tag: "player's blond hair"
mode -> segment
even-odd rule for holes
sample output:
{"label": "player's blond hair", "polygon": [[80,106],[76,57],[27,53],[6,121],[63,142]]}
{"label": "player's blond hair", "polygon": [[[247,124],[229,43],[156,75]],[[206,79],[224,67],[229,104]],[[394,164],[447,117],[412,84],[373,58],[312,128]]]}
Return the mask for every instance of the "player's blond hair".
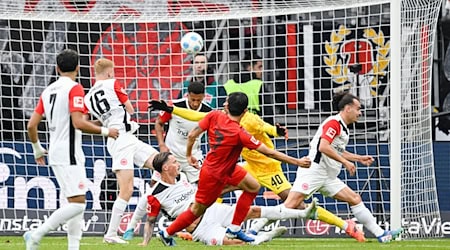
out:
{"label": "player's blond hair", "polygon": [[114,66],[114,62],[108,59],[104,58],[100,58],[95,62],[94,67],[95,74],[100,74],[104,73],[106,69],[115,67]]}

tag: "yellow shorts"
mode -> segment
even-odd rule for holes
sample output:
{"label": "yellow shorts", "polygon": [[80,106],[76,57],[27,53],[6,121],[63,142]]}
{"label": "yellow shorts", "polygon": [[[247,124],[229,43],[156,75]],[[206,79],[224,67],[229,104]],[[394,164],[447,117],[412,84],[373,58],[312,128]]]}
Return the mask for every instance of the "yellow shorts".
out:
{"label": "yellow shorts", "polygon": [[[247,162],[246,162],[243,167],[246,171],[252,175],[261,185],[267,188],[276,194],[278,194],[292,187],[291,183],[287,179],[282,170],[279,162],[274,162],[266,163],[264,168],[256,167],[253,166]],[[258,169],[265,169],[266,171],[257,171]],[[267,171],[267,168],[273,170],[271,171]]]}

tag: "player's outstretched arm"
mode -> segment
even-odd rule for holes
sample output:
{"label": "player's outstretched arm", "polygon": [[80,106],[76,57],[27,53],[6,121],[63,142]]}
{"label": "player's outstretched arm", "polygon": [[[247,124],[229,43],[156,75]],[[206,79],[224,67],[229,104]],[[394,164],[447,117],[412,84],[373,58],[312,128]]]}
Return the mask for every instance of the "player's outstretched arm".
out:
{"label": "player's outstretched arm", "polygon": [[271,149],[266,146],[262,143],[256,150],[261,153],[265,154],[265,155],[274,159],[305,168],[309,168],[311,163],[310,159],[307,157],[303,157],[300,159],[295,158],[287,155],[276,150]]}
{"label": "player's outstretched arm", "polygon": [[360,155],[346,151],[344,151],[343,156],[346,159],[350,161],[355,161],[359,162],[364,165],[369,166],[373,163],[374,159],[372,156],[368,155]]}
{"label": "player's outstretched arm", "polygon": [[156,217],[152,216],[147,216],[147,220],[144,226],[144,230],[143,241],[137,245],[143,246],[147,246],[149,243],[152,237],[154,229],[154,225],[156,220]]}
{"label": "player's outstretched arm", "polygon": [[203,119],[206,115],[208,113],[202,112],[200,112],[184,108],[180,108],[175,106],[169,106],[165,101],[161,100],[153,100],[149,101],[149,107],[148,107],[150,111],[155,110],[162,110],[166,112],[174,114],[183,118],[187,120],[194,121],[199,121]]}
{"label": "player's outstretched arm", "polygon": [[118,130],[114,128],[107,128],[98,126],[89,121],[88,122],[87,115],[79,111],[73,111],[75,112],[71,112],[71,116],[73,125],[76,129],[80,129],[81,131],[85,133],[96,134],[100,134],[104,136],[112,137],[113,138],[117,138],[119,134]]}
{"label": "player's outstretched arm", "polygon": [[278,123],[274,125],[273,125],[266,122],[259,116],[255,114],[248,112],[247,111],[241,121],[241,125],[250,133],[254,131],[255,130],[266,133],[272,136],[284,136],[287,140],[288,138],[287,128],[282,126]]}

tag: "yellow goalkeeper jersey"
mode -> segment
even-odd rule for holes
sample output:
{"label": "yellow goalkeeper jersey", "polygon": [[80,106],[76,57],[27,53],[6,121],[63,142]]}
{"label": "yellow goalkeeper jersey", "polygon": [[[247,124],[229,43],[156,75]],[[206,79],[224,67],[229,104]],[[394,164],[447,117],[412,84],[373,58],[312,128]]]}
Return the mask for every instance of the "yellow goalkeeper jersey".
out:
{"label": "yellow goalkeeper jersey", "polygon": [[[261,119],[258,115],[248,112],[247,111],[241,120],[240,125],[253,136],[260,141],[273,150],[275,148],[273,143],[269,135],[278,136],[276,131],[276,127],[267,123]],[[243,148],[241,155],[246,162],[247,160],[248,167],[256,173],[267,173],[277,171],[279,171],[281,163],[276,160],[266,156],[263,154],[255,150],[250,150],[247,148]]]}
{"label": "yellow goalkeeper jersey", "polygon": [[[277,136],[276,127],[263,121],[257,114],[248,112],[241,118],[240,124],[247,132],[263,143],[269,148],[274,149],[274,144],[268,135]],[[243,148],[241,155],[247,163],[246,169],[251,170],[255,176],[259,176],[262,173],[282,173],[281,162],[267,156],[255,150],[250,150],[247,148]],[[173,113],[188,120],[194,121],[198,121],[204,118],[207,113],[199,112],[174,106]]]}

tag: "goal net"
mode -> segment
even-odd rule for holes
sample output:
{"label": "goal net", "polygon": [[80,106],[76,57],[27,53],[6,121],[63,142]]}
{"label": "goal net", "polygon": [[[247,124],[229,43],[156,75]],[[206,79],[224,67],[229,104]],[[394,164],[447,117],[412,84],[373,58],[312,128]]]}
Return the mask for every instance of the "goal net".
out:
{"label": "goal net", "polygon": [[[223,84],[245,70],[244,64],[260,60],[263,64],[259,108],[265,122],[285,124],[289,129],[289,140],[274,138],[276,149],[297,157],[307,155],[308,144],[321,122],[333,113],[331,98],[334,93],[348,89],[362,100],[363,116],[351,129],[349,151],[375,156],[375,163],[369,167],[358,165],[356,176],[350,176],[343,170],[339,177],[359,194],[382,226],[388,228],[391,223],[404,226],[406,238],[438,237],[442,234],[437,224],[440,220],[434,172],[431,130],[431,69],[435,31],[441,0],[402,0],[399,8],[393,8],[394,0],[303,0],[299,1],[207,0],[166,1],[160,0],[81,1],[35,0],[2,0],[0,5],[1,128],[0,199],[0,234],[22,233],[39,225],[57,208],[67,203],[49,167],[38,167],[35,163],[31,146],[26,134],[26,124],[44,88],[56,79],[56,54],[67,47],[79,51],[81,68],[78,80],[87,90],[93,82],[93,62],[101,56],[113,60],[116,66],[116,78],[122,82],[137,112],[133,119],[140,123],[139,138],[157,147],[152,125],[157,114],[147,112],[148,99],[172,100],[182,97],[183,84],[194,77],[203,77],[213,91],[207,93],[205,100],[216,108],[223,103]],[[83,139],[89,187],[84,229],[86,234],[103,234],[108,223],[108,204],[112,204],[117,189],[110,173],[111,161],[103,139],[98,136],[84,135]],[[179,44],[182,34],[193,30],[203,37],[205,44],[202,53],[208,58],[208,66],[200,72],[194,72],[193,57],[182,52]],[[316,221],[288,220],[279,222],[290,227],[289,233],[294,236],[322,235],[327,236],[346,235],[339,230]],[[135,169],[135,191],[127,209],[131,213],[145,190],[151,171]],[[353,217],[347,204],[317,195],[325,208],[345,219]],[[281,200],[263,188],[254,203],[261,205],[275,205]],[[283,169],[290,182],[295,180],[296,167],[283,164]],[[39,133],[40,139],[44,144],[49,141],[46,125],[42,122]],[[225,202],[234,202],[238,193],[231,193],[225,197]],[[130,215],[126,213],[119,230],[123,232]],[[398,187],[399,199],[392,199],[390,192]],[[398,55],[399,63],[391,63],[392,54]],[[399,143],[393,143],[392,136],[400,136]],[[399,27],[399,34],[394,34],[391,27]],[[66,229],[62,226],[55,233],[61,233]],[[163,219],[158,225],[165,226],[167,221]],[[113,180],[102,186],[105,179]]]}

